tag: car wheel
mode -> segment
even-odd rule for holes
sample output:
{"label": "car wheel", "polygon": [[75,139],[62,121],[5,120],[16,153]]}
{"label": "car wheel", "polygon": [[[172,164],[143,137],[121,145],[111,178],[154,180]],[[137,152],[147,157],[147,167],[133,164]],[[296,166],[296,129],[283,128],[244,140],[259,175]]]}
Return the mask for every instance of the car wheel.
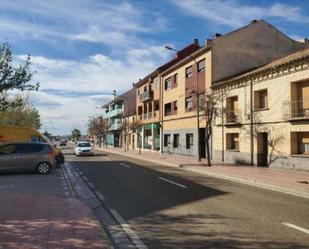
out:
{"label": "car wheel", "polygon": [[49,173],[49,172],[51,168],[50,164],[46,162],[42,162],[38,164],[37,169],[38,174],[44,175],[45,174]]}

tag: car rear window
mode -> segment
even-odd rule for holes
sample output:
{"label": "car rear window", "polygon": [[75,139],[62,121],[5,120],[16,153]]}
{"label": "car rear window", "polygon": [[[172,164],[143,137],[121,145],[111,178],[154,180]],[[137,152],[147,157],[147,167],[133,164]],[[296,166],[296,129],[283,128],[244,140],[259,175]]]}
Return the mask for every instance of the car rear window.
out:
{"label": "car rear window", "polygon": [[21,153],[32,153],[39,152],[43,150],[45,146],[44,144],[19,144],[18,147],[18,152]]}

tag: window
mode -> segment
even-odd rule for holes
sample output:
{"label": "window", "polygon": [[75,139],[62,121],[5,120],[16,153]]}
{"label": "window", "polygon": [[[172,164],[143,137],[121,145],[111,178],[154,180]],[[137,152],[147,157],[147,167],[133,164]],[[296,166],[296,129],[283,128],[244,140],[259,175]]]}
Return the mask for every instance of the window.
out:
{"label": "window", "polygon": [[298,149],[300,154],[302,154],[309,155],[309,132],[298,132],[297,135],[297,141],[299,149]]}
{"label": "window", "polygon": [[174,87],[176,87],[178,82],[178,74],[177,73],[173,75],[173,81]]}
{"label": "window", "polygon": [[178,109],[178,102],[176,101],[174,101],[174,110],[177,111]]}
{"label": "window", "polygon": [[268,108],[267,93],[267,89],[265,89],[263,90],[255,91],[254,94],[254,108],[255,110],[266,109]]}
{"label": "window", "polygon": [[228,150],[232,150],[239,151],[239,133],[227,133],[226,136],[226,149]]}
{"label": "window", "polygon": [[140,94],[140,90],[138,90],[137,93],[138,97]]}
{"label": "window", "polygon": [[189,97],[185,99],[185,108],[187,109],[188,108],[192,108],[193,106],[193,101],[192,97]]}
{"label": "window", "polygon": [[189,133],[191,134],[186,134],[186,149],[191,149],[193,146],[193,134]]}
{"label": "window", "polygon": [[192,77],[192,66],[188,67],[185,69],[185,74],[186,78],[188,78]]}
{"label": "window", "polygon": [[173,137],[173,146],[174,148],[178,148],[179,146],[179,134],[174,134]]}
{"label": "window", "polygon": [[204,59],[198,62],[198,72],[206,71],[205,70],[205,59]]}
{"label": "window", "polygon": [[0,156],[3,155],[8,154],[12,154],[16,152],[16,146],[13,144],[9,144],[11,145],[7,145],[0,147]]}
{"label": "window", "polygon": [[170,145],[170,134],[164,134],[164,146],[166,147]]}
{"label": "window", "polygon": [[31,135],[31,141],[34,142],[47,142],[43,137],[36,135]]}
{"label": "window", "polygon": [[143,107],[142,106],[138,106],[138,115],[142,115],[143,111]]}
{"label": "window", "polygon": [[171,103],[168,103],[164,105],[164,112],[165,116],[172,114],[171,113]]}
{"label": "window", "polygon": [[43,144],[21,144],[19,145],[18,146],[18,152],[21,153],[32,153],[39,152],[43,150],[45,145]]}
{"label": "window", "polygon": [[165,80],[164,89],[166,90],[170,90],[171,89],[171,85],[172,81],[171,83],[171,78],[169,78]]}
{"label": "window", "polygon": [[148,85],[144,86],[144,92],[147,92],[147,86]]}
{"label": "window", "polygon": [[155,100],[157,101],[154,101],[154,111],[155,111],[159,110],[160,106],[159,100]]}

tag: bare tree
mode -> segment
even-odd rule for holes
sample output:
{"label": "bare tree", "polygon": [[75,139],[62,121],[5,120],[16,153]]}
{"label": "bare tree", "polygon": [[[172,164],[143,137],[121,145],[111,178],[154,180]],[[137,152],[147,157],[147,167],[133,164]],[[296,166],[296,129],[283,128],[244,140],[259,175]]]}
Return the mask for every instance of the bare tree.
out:
{"label": "bare tree", "polygon": [[127,142],[126,138],[129,133],[130,128],[129,123],[126,117],[124,117],[122,123],[122,127],[121,127],[123,135],[124,150],[126,153],[127,148],[128,150],[127,146]]}
{"label": "bare tree", "polygon": [[96,117],[91,117],[88,121],[88,133],[92,136],[97,136],[95,137],[99,138],[99,147],[103,146],[102,145],[102,136],[104,141],[106,146],[107,146],[107,137],[109,126],[108,122],[105,120],[100,116]]}
{"label": "bare tree", "polygon": [[220,116],[222,111],[221,104],[224,98],[225,92],[223,91],[218,91],[216,92],[210,89],[200,96],[199,106],[201,114],[204,116],[206,124],[205,127],[205,138],[206,154],[207,158],[208,166],[211,166],[210,149],[210,139],[212,135],[212,128],[213,122],[216,117]]}
{"label": "bare tree", "polygon": [[[268,168],[274,161],[276,161],[279,157],[280,153],[281,153],[279,149],[280,145],[283,143],[284,139],[284,135],[277,131],[276,133],[271,130],[262,123],[260,113],[258,112],[254,112],[253,115],[253,133],[252,131],[253,138],[258,139],[258,135],[261,131],[268,134],[267,145],[270,149],[269,156],[267,163]],[[249,127],[245,127],[243,128],[248,135],[249,136],[251,136],[251,132]]]}

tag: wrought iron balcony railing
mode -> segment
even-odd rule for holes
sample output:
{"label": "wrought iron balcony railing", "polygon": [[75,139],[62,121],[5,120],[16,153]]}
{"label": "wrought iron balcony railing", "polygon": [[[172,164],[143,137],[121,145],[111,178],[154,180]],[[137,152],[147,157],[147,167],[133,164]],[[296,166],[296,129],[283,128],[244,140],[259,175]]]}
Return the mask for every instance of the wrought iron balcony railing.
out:
{"label": "wrought iron balcony railing", "polygon": [[304,98],[304,99],[288,101],[286,101],[283,103],[284,109],[284,118],[288,120],[294,120],[309,119],[309,98]]}
{"label": "wrought iron balcony railing", "polygon": [[240,111],[237,109],[231,110],[227,109],[225,113],[226,122],[224,123],[229,124],[239,124],[241,122],[240,115]]}

